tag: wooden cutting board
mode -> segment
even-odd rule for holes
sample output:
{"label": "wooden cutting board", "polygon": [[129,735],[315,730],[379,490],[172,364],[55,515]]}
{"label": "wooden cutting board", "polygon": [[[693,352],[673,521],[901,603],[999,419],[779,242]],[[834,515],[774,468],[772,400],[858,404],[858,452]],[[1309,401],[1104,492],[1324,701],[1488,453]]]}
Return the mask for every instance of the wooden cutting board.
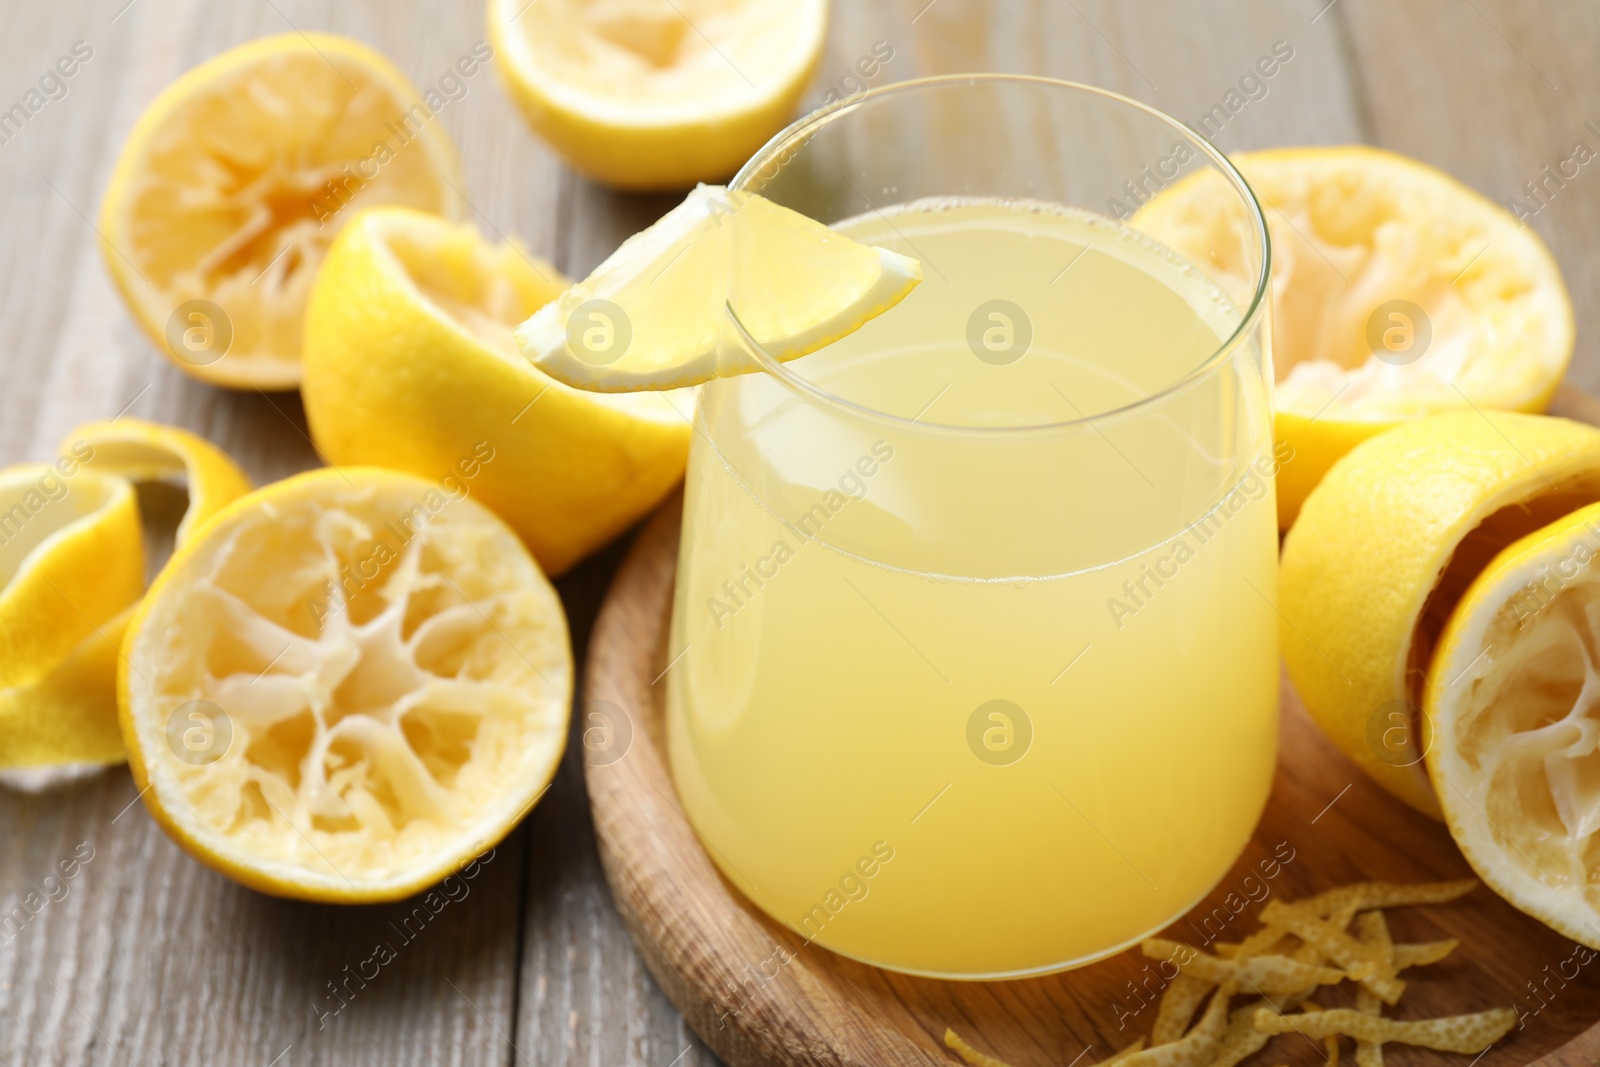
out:
{"label": "wooden cutting board", "polygon": [[[668,665],[666,642],[682,502],[674,498],[644,528],[615,579],[592,634],[582,715],[586,726],[613,730],[608,747],[585,767],[602,862],[618,909],[652,974],[704,1041],[732,1067],[908,1067],[959,1062],[941,1044],[946,1026],[1015,1067],[1089,1067],[1150,1030],[1156,1009],[1141,988],[1147,962],[1135,950],[1082,969],[1036,979],[986,983],[943,982],[880,971],[808,944],[757,910],[714,869],[677,804],[664,752],[662,675]],[[1239,907],[1246,876],[1286,900],[1361,879],[1412,881],[1461,878],[1472,875],[1443,826],[1410,810],[1372,784],[1323,739],[1286,683],[1278,773],[1265,815],[1251,845],[1209,898],[1168,932],[1175,940],[1200,941],[1193,928]],[[1455,937],[1463,944],[1447,962],[1415,972],[1396,1017],[1421,1018],[1509,1005],[1523,1013],[1523,1024],[1477,1060],[1478,1067],[1595,1067],[1600,1061],[1600,956],[1580,967],[1573,944],[1480,887],[1456,905],[1388,912],[1396,937],[1407,942]],[[1288,1035],[1245,1064],[1326,1064],[1320,1045]],[[1384,1050],[1390,1067],[1468,1067],[1471,1058],[1390,1044]],[[1564,391],[1553,410],[1595,423],[1600,406],[1584,395]],[[1254,930],[1261,902],[1252,902],[1231,921],[1225,941]],[[1259,876],[1261,862],[1293,852],[1269,882]],[[1336,1003],[1343,989],[1318,997]]]}

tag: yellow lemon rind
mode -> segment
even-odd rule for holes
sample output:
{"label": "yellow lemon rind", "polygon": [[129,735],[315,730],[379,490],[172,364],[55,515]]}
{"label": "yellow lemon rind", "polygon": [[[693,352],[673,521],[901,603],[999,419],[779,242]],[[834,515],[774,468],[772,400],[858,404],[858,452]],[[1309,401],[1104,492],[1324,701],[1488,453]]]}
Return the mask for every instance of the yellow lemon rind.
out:
{"label": "yellow lemon rind", "polygon": [[818,66],[826,39],[827,5],[817,0],[805,0],[794,7],[804,18],[794,40],[793,60],[761,97],[754,99],[705,99],[667,114],[647,105],[634,108],[600,98],[544,74],[521,32],[507,25],[526,5],[520,0],[488,0],[488,32],[498,68],[529,125],[581,173],[615,188],[633,191],[659,191],[685,188],[698,182],[725,180],[789,121]]}
{"label": "yellow lemon rind", "polygon": [[[1557,263],[1537,235],[1519,224],[1506,210],[1449,175],[1403,155],[1364,145],[1279,148],[1240,153],[1232,157],[1262,202],[1269,224],[1276,228],[1283,217],[1271,200],[1274,187],[1314,185],[1329,197],[1345,197],[1346,187],[1388,187],[1399,199],[1425,199],[1462,226],[1484,233],[1483,247],[1462,249],[1460,269],[1450,284],[1470,287],[1482,277],[1511,278],[1524,284],[1533,302],[1530,321],[1540,328],[1538,344],[1485,345],[1467,367],[1449,379],[1456,389],[1437,389],[1407,407],[1404,398],[1385,391],[1377,408],[1365,412],[1340,390],[1330,398],[1276,389],[1275,435],[1294,449],[1295,459],[1278,475],[1279,528],[1289,529],[1309,493],[1338,458],[1359,443],[1411,419],[1468,406],[1535,413],[1545,411],[1571,359],[1574,339],[1573,309]],[[1206,185],[1224,188],[1215,171],[1201,170],[1160,191],[1137,211],[1131,224],[1205,259],[1203,248],[1213,252],[1207,265],[1239,289],[1249,282],[1229,257],[1226,219],[1206,207]],[[1282,273],[1289,258],[1274,256],[1275,296],[1286,282]],[[1468,300],[1481,321],[1500,305]],[[1375,355],[1361,368],[1343,370],[1344,380],[1376,363]],[[1427,217],[1413,220],[1419,232],[1426,228]]]}
{"label": "yellow lemon rind", "polygon": [[[70,478],[62,478],[54,465],[26,464],[0,470],[0,503],[14,493],[31,492],[43,479],[54,476],[64,488],[62,498],[37,497],[44,502],[11,536],[36,535],[48,529],[18,561],[17,569],[0,586],[0,689],[36,683],[58,662],[135,600],[143,584],[144,555],[138,509],[132,486],[122,479],[79,468]],[[66,509],[68,494],[81,491],[98,494],[91,510],[81,513]],[[0,521],[17,513],[14,505],[0,513]]]}
{"label": "yellow lemon rind", "polygon": [[1412,701],[1407,675],[1419,621],[1441,575],[1462,541],[1492,513],[1549,492],[1551,485],[1581,483],[1600,500],[1600,429],[1548,416],[1464,411],[1409,422],[1351,449],[1311,494],[1284,543],[1280,571],[1280,609],[1284,620],[1282,649],[1289,675],[1312,717],[1341,751],[1386,790],[1432,818],[1443,814],[1421,761],[1400,767],[1379,758],[1369,742],[1370,718],[1384,708]]}
{"label": "yellow lemon rind", "polygon": [[1592,948],[1600,949],[1600,909],[1584,900],[1583,885],[1564,885],[1526,871],[1528,860],[1503,821],[1493,821],[1485,810],[1484,798],[1472,787],[1478,776],[1463,757],[1455,740],[1471,689],[1494,664],[1479,668],[1498,651],[1488,640],[1490,631],[1503,623],[1506,607],[1538,577],[1571,558],[1575,544],[1600,544],[1600,504],[1582,508],[1508,546],[1498,554],[1467,589],[1442,632],[1424,691],[1424,709],[1431,723],[1433,741],[1425,761],[1450,832],[1479,877],[1504,899],[1558,932]]}
{"label": "yellow lemon rind", "polygon": [[[504,245],[491,247],[471,227],[402,208],[384,207],[360,212],[335,240],[308,300],[303,396],[311,434],[321,454],[333,464],[383,466],[437,481],[452,479],[506,520],[529,546],[547,575],[558,576],[652,510],[682,479],[690,433],[686,397],[665,395],[614,399],[569,388],[547,376],[515,352],[502,352],[484,343],[420,289],[387,242],[402,230],[423,247],[432,240],[472,241],[534,302],[549,300],[567,284],[558,270]],[[493,460],[469,467],[476,474],[467,478],[457,465],[481,459],[479,443],[486,445]]]}
{"label": "yellow lemon rind", "polygon": [[[338,469],[318,468],[269,485],[231,503],[205,521],[186,545],[176,551],[152,584],[128,625],[118,672],[118,717],[127,748],[129,769],[147,810],[164,831],[198,862],[243,885],[269,895],[316,902],[350,904],[387,902],[402,899],[441,881],[500,843],[546,792],[567,744],[568,717],[559,715],[558,735],[552,738],[542,774],[531,776],[520,789],[508,793],[491,813],[479,815],[476,828],[483,832],[439,854],[430,861],[387,879],[356,883],[346,878],[309,872],[289,864],[265,862],[229,846],[225,838],[174,800],[182,794],[171,771],[146,755],[165,743],[163,724],[141,722],[143,695],[136,690],[138,676],[133,660],[141,658],[142,639],[168,588],[187,579],[189,561],[205,550],[210,538],[224,532],[234,522],[273,511],[300,493],[314,493],[324,486],[391,484],[413,493],[426,492],[428,484],[409,475],[371,467]],[[564,663],[565,703],[569,702],[573,676],[570,643],[558,600],[553,600]],[[491,523],[501,522],[472,500],[458,501]]]}

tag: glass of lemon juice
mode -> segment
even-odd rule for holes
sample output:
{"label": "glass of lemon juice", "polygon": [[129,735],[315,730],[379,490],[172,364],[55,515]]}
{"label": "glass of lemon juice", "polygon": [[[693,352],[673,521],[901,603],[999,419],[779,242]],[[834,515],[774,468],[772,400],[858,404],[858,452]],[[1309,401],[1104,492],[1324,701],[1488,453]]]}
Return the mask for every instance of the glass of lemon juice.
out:
{"label": "glass of lemon juice", "polygon": [[[772,359],[729,307],[732,329],[764,369],[701,388],[689,467],[667,682],[670,761],[683,806],[717,866],[755,904],[808,942],[880,967],[946,978],[1006,978],[1072,967],[1112,954],[1172,922],[1217,884],[1248,841],[1268,795],[1277,743],[1276,529],[1265,225],[1251,192],[1226,159],[1193,131],[1142,104],[1093,88],[1034,78],[965,75],[887,86],[800,120],[749,162],[733,184],[827,223],[853,239],[917,257],[924,279],[901,304],[827,347],[787,364]],[[1184,179],[1220,182],[1236,211],[1210,226],[1208,261],[1186,260],[1141,231],[1141,205]],[[760,271],[760,247],[739,249],[735,271]]]}

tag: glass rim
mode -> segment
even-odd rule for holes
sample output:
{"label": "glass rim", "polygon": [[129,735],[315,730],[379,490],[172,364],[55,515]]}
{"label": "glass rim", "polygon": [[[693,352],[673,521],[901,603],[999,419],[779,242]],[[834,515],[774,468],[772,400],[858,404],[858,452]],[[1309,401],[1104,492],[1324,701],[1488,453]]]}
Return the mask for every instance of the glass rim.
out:
{"label": "glass rim", "polygon": [[[928,422],[889,413],[839,396],[800,375],[778,360],[748,332],[729,300],[724,306],[735,332],[765,372],[799,396],[907,430],[950,432],[981,435],[1032,433],[1094,426],[1096,421],[1124,416],[1169,398],[1212,375],[1229,362],[1244,339],[1253,331],[1263,314],[1270,285],[1272,259],[1269,231],[1262,207],[1252,188],[1229,158],[1190,125],[1154,107],[1120,93],[1084,83],[1035,75],[992,73],[967,73],[930,76],[885,84],[816,109],[786,126],[749,158],[730,181],[728,189],[743,192],[772,160],[802,145],[820,129],[867,104],[882,98],[926,90],[983,84],[1072,90],[1131,108],[1167,125],[1200,151],[1221,171],[1247,206],[1259,243],[1260,265],[1250,303],[1233,331],[1197,366],[1148,395],[1104,412],[1051,422],[1012,426],[978,426]],[[868,201],[869,211],[879,211]]]}

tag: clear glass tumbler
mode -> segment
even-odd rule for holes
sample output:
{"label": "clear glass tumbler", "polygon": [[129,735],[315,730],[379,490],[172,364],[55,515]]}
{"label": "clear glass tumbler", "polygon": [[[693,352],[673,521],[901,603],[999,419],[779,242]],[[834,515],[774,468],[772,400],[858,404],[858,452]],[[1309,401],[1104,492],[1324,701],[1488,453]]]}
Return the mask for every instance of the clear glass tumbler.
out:
{"label": "clear glass tumbler", "polygon": [[[872,243],[918,258],[925,277],[903,302],[849,336],[787,365],[772,359],[730,306],[729,328],[764,369],[701,388],[688,475],[667,684],[670,759],[682,805],[719,868],[753,903],[809,941],[879,967],[948,978],[1008,978],[1080,965],[1120,950],[1175,920],[1219,882],[1251,836],[1271,786],[1277,741],[1276,527],[1266,291],[1268,231],[1249,188],[1227,160],[1193,130],[1137,102],[1094,88],[1032,77],[960,76],[886,86],[801,119],[750,161],[733,183]],[[1176,184],[1216,201],[1204,233],[1184,232],[1187,259],[1151,234],[1172,229]],[[735,271],[760,270],[761,248],[740,246]]]}

